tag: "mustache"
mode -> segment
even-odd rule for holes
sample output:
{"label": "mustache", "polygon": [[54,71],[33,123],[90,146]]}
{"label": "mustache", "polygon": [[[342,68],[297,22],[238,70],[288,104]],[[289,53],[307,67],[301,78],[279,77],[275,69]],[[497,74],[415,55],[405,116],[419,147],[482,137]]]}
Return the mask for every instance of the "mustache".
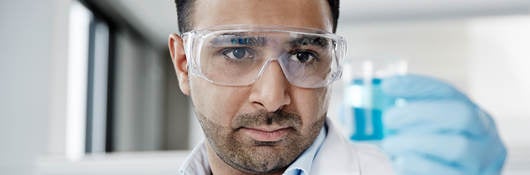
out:
{"label": "mustache", "polygon": [[234,119],[232,123],[232,128],[237,129],[235,130],[245,127],[254,127],[266,125],[271,125],[276,124],[282,127],[291,127],[298,130],[302,125],[302,121],[300,116],[294,113],[287,112],[282,110],[278,110],[274,112],[268,112],[264,110],[261,110],[256,112],[237,115]]}

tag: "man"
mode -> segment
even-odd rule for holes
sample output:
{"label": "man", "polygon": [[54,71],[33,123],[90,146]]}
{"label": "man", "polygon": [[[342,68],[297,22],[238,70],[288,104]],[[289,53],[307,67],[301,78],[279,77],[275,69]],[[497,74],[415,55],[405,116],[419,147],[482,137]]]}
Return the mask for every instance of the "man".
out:
{"label": "man", "polygon": [[[345,45],[342,38],[334,34],[337,26],[338,12],[338,0],[198,0],[192,1],[176,0],[181,36],[174,34],[169,37],[169,47],[181,90],[185,94],[191,97],[195,113],[206,136],[206,140],[195,148],[180,170],[181,174],[350,174],[393,174],[386,156],[373,147],[360,144],[353,144],[338,133],[332,123],[326,119],[330,94],[329,85],[340,77]],[[410,153],[407,149],[396,149],[400,151],[388,151],[394,160]],[[400,78],[390,81],[392,86],[400,86]],[[396,161],[393,166],[403,167],[402,161]],[[396,96],[402,95],[398,90]]]}

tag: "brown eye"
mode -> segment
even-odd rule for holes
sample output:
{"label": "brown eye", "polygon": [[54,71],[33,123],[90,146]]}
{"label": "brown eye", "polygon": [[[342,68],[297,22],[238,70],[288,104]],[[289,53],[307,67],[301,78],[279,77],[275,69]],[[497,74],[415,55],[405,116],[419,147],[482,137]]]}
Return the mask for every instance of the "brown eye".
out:
{"label": "brown eye", "polygon": [[290,55],[291,60],[293,60],[302,63],[309,63],[315,60],[316,58],[316,57],[313,53],[305,51],[298,51]]}

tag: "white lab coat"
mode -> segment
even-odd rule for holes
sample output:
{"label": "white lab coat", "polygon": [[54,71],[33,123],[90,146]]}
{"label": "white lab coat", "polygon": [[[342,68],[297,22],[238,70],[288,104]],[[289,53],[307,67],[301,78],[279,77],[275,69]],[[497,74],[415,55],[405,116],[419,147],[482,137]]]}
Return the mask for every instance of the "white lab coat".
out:
{"label": "white lab coat", "polygon": [[327,136],[319,151],[316,156],[312,166],[311,175],[326,175],[330,174],[337,175],[389,175],[394,174],[389,159],[378,148],[373,145],[358,143],[353,143],[344,137],[328,118],[327,122],[328,130]]}

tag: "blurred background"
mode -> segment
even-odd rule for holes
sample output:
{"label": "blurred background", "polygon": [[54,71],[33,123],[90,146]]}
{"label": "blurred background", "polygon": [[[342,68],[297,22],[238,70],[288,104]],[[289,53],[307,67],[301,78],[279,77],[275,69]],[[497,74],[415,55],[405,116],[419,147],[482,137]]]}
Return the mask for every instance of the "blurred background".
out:
{"label": "blurred background", "polygon": [[[174,174],[188,152],[202,137],[200,129],[190,112],[190,100],[180,92],[167,49],[167,36],[178,31],[175,8],[173,0],[38,0],[0,0],[0,174],[11,175],[44,174]],[[386,58],[407,60],[409,72],[435,76],[453,83],[493,115],[497,123],[500,134],[508,148],[508,159],[503,174],[511,175],[530,174],[530,130],[530,0],[469,0],[465,1],[449,0],[422,1],[418,0],[374,0],[368,1],[342,0],[338,32],[348,40],[348,58]],[[336,107],[340,102],[341,91],[337,91],[330,107],[330,116],[336,116]]]}

